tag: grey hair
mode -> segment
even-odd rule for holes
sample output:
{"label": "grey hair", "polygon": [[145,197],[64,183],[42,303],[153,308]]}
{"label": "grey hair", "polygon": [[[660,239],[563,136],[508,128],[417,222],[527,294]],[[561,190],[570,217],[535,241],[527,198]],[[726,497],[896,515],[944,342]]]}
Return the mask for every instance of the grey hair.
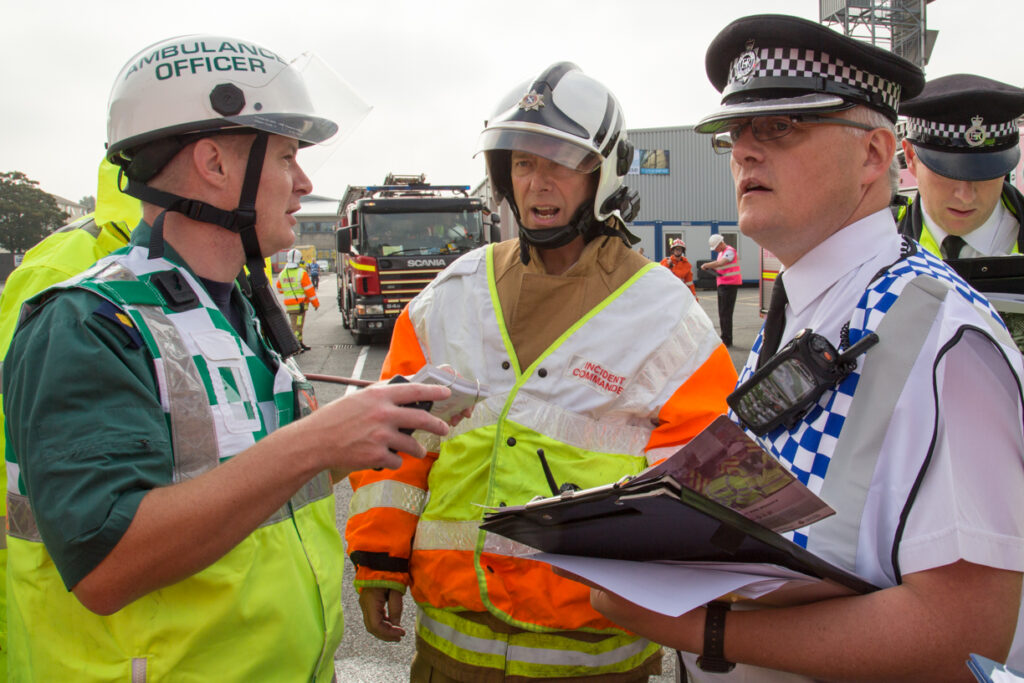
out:
{"label": "grey hair", "polygon": [[[898,141],[899,137],[896,133],[895,125],[886,115],[872,108],[863,105],[859,105],[843,113],[846,114],[845,118],[877,128],[882,128],[891,132]],[[853,128],[846,129],[852,133],[859,134],[867,131],[863,131]]]}
{"label": "grey hair", "polygon": [[[867,106],[859,105],[845,112],[845,118],[877,128],[888,130],[896,139],[898,148],[900,138],[896,131],[895,124],[884,114]],[[899,188],[900,165],[894,153],[889,169],[888,179],[891,192],[894,196]],[[862,135],[869,131],[853,128],[844,128],[849,134]]]}

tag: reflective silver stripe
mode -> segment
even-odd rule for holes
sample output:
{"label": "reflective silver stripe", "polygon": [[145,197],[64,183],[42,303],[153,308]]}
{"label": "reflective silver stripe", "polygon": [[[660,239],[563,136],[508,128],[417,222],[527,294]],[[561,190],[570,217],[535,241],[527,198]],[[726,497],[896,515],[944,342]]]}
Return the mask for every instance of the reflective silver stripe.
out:
{"label": "reflective silver stripe", "polygon": [[[323,472],[305,484],[290,500],[292,510],[298,510],[305,506],[330,496],[333,491],[328,473]],[[271,515],[260,527],[265,527],[283,521],[291,516],[289,505],[285,504]]]}
{"label": "reflective silver stripe", "polygon": [[[480,654],[503,656],[507,661],[554,666],[579,666],[596,668],[613,666],[643,652],[649,646],[649,641],[642,639],[636,639],[620,647],[604,652],[586,652],[574,649],[539,648],[508,644],[508,636],[501,636],[497,639],[490,639],[464,634],[453,627],[439,622],[427,615],[423,609],[418,608],[418,625],[438,638],[451,643],[461,649]],[[594,645],[583,641],[578,641],[580,646]]]}
{"label": "reflective silver stripe", "polygon": [[700,370],[718,347],[720,341],[709,318],[695,301],[690,300],[689,305],[682,317],[644,361],[643,371],[635,376],[623,391],[624,404],[642,413],[652,397],[661,395],[665,401],[670,397],[662,394],[667,390],[673,393],[693,375]]}
{"label": "reflective silver stripe", "polygon": [[418,615],[419,625],[443,640],[450,642],[463,649],[483,654],[505,656],[507,647],[504,641],[486,639],[464,634],[449,626],[436,621],[427,615],[422,608],[418,608]]}
{"label": "reflective silver stripe", "polygon": [[131,669],[132,667],[131,679],[132,683],[146,683],[148,676],[147,670],[148,666],[147,658],[141,657],[132,658]]}
{"label": "reflective silver stripe", "polygon": [[93,237],[94,239],[98,239],[102,231],[102,227],[96,223],[92,218],[78,227]]}
{"label": "reflective silver stripe", "polygon": [[838,513],[816,524],[808,540],[808,550],[820,556],[826,556],[841,566],[855,567],[860,527],[868,492],[877,464],[887,429],[911,370],[928,336],[948,290],[947,286],[934,278],[919,276],[905,286],[893,306],[883,317],[876,334],[884,342],[868,355],[848,413],[829,465],[829,471],[819,495]]}
{"label": "reflective silver stripe", "polygon": [[219,463],[217,436],[204,384],[195,364],[177,329],[163,311],[159,307],[138,305],[134,307],[143,318],[159,349],[165,387],[167,392],[174,461],[173,481],[177,483],[197,476],[216,467]]}
{"label": "reflective silver stripe", "polygon": [[20,468],[17,463],[9,460],[6,463],[7,489],[8,491],[19,492],[18,486],[20,478]]}
{"label": "reflective silver stripe", "polygon": [[533,664],[575,666],[579,666],[596,668],[612,666],[620,662],[625,661],[643,652],[649,646],[649,641],[645,639],[635,639],[625,645],[606,652],[593,653],[576,650],[547,649],[543,648],[531,648],[514,645],[508,647],[507,659],[515,661]]}
{"label": "reflective silver stripe", "polygon": [[651,426],[633,427],[618,421],[600,420],[574,412],[571,408],[564,408],[549,401],[525,392],[519,392],[508,414],[508,419],[520,425],[538,425],[545,436],[558,442],[570,444],[575,448],[591,451],[626,454],[644,458],[643,449],[650,437]]}
{"label": "reflective silver stripe", "polygon": [[383,480],[362,486],[354,492],[350,501],[349,510],[349,517],[368,511],[373,508],[392,508],[404,511],[417,516],[421,514],[426,501],[427,492],[420,488],[405,483],[388,480]]}
{"label": "reflective silver stripe", "polygon": [[7,534],[13,537],[33,542],[42,542],[34,516],[27,497],[18,493],[7,491],[7,508],[8,512],[7,521],[8,525]]}
{"label": "reflective silver stripe", "polygon": [[479,533],[479,521],[449,521],[425,520],[421,518],[418,522],[413,546],[413,550],[452,550],[475,551]]}
{"label": "reflective silver stripe", "polygon": [[[197,476],[219,465],[218,441],[204,384],[190,353],[177,329],[160,307],[147,305],[132,306],[143,318],[159,350],[158,370],[162,375],[160,385],[167,393],[174,461],[173,481],[177,483]],[[139,281],[137,276],[127,267],[117,262],[111,262],[95,277],[115,281]]]}
{"label": "reflective silver stripe", "polygon": [[[448,521],[420,519],[417,526],[413,547],[414,551],[423,550],[453,550],[475,552],[479,535],[479,521]],[[495,534],[487,533],[484,540],[482,552],[512,556],[521,556],[536,552],[536,549]]]}
{"label": "reflective silver stripe", "polygon": [[[7,548],[6,537],[6,531],[0,537],[0,550],[3,550]],[[0,526],[1,524],[5,530],[6,528],[6,516],[0,516]]]}

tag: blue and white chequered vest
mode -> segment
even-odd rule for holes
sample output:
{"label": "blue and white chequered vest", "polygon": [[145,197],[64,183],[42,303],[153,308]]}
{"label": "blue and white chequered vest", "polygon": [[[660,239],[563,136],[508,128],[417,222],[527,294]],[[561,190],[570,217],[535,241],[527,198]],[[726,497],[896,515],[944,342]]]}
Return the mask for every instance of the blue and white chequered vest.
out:
{"label": "blue and white chequered vest", "polygon": [[[956,328],[970,327],[981,331],[1008,354],[1017,352],[997,311],[942,261],[905,237],[902,258],[876,276],[858,301],[849,321],[845,348],[871,332],[877,333],[881,341],[858,360],[857,368],[836,387],[825,392],[815,407],[793,428],[779,427],[760,438],[750,433],[800,480],[836,510],[836,515],[807,527],[786,533],[787,537],[825,559],[882,586],[900,582],[896,549],[905,515],[867,509],[869,488],[877,468],[886,457],[913,457],[920,462],[914,466],[920,480],[929,459],[932,424],[921,422],[923,447],[914,453],[888,454],[880,452],[897,404],[916,361],[947,297],[955,297],[968,306],[960,306]],[[746,381],[755,372],[763,337],[759,333],[738,383]],[[915,481],[896,484],[903,498],[893,509],[902,514],[912,501]],[[868,518],[875,527],[867,544],[860,524]],[[933,396],[914,398],[931,407]],[[944,347],[956,334],[948,334],[939,346]],[[866,563],[867,555],[876,559]]]}

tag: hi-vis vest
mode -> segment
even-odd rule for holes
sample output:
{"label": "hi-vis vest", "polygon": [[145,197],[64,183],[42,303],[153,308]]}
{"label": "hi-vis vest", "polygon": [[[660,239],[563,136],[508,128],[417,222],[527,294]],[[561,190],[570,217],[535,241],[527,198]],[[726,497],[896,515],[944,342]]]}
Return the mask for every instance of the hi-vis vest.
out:
{"label": "hi-vis vest", "polygon": [[[897,216],[898,228],[901,234],[916,240],[928,251],[941,257],[941,249],[939,244],[924,221],[921,198],[919,192],[910,205],[901,207]],[[1010,254],[1019,254],[1024,244],[1024,197],[1016,187],[1004,181],[1001,197],[1002,204],[1018,220],[1018,235],[1013,248]]]}
{"label": "hi-vis vest", "polygon": [[[64,586],[41,539],[15,464],[8,462],[10,671],[12,681],[255,681],[330,681],[333,676],[333,654],[342,636],[341,597],[342,546],[336,529],[333,491],[325,472],[310,481],[283,507],[216,563],[187,579],[148,594],[106,618],[88,611]],[[99,261],[96,266],[60,287],[83,287],[104,297],[129,314],[152,356],[174,450],[173,483],[201,475],[246,448],[271,431],[296,419],[293,383],[302,379],[296,368],[283,363],[272,373],[236,334],[195,277],[162,258],[149,260],[146,248],[135,247]],[[199,299],[199,306],[177,313],[168,306],[150,278],[166,270],[181,276]]]}
{"label": "hi-vis vest", "polygon": [[[124,246],[128,241],[130,231],[123,222],[109,221],[105,227],[97,224],[93,215],[87,215],[53,232],[26,253],[21,265],[7,277],[0,300],[0,359],[5,357],[14,333],[22,303],[44,289],[88,268],[97,260]],[[6,535],[0,537],[0,680],[7,680],[6,575]],[[0,410],[0,461],[6,449],[4,426],[5,414]],[[6,499],[0,501],[0,524],[6,529]],[[0,471],[0,490],[7,491],[7,476],[6,469]]]}
{"label": "hi-vis vest", "polygon": [[285,308],[290,311],[298,310],[301,304],[308,303],[319,305],[316,291],[306,271],[301,266],[288,264],[281,272],[277,281],[277,288],[283,295]]}
{"label": "hi-vis vest", "polygon": [[[352,558],[369,577],[356,585],[404,587],[406,570],[411,573],[413,595],[420,607],[417,633],[428,645],[465,664],[502,669],[510,676],[553,678],[630,671],[656,653],[659,646],[623,633],[589,606],[589,588],[554,575],[547,565],[513,556],[525,548],[478,528],[486,506],[519,505],[565,486],[592,487],[638,473],[649,464],[644,452],[659,410],[691,376],[698,372],[719,345],[708,320],[692,297],[680,298],[680,306],[664,306],[666,286],[680,286],[676,278],[657,263],[650,263],[571,327],[528,368],[518,369],[497,296],[492,245],[465,255],[440,274],[404,311],[415,332],[414,349],[395,348],[408,338],[395,338],[391,353],[451,364],[460,374],[486,383],[492,393],[440,443],[427,441],[428,451],[440,452],[435,463],[416,461],[393,475],[361,472],[351,504],[347,535]],[[462,610],[487,613],[530,634],[501,635],[457,615]],[[612,636],[594,643],[544,634],[553,631],[585,631]],[[408,564],[395,555],[408,537],[414,541]],[[390,556],[379,551],[389,539],[396,546]]]}
{"label": "hi-vis vest", "polygon": [[[863,294],[849,322],[849,341],[851,345],[870,332],[877,332],[880,342],[862,357],[858,369],[833,390],[827,391],[808,415],[790,430],[780,426],[759,441],[805,484],[837,511],[834,516],[788,534],[792,540],[819,556],[884,588],[901,582],[898,553],[904,521],[930,460],[930,440],[939,412],[931,387],[936,380],[932,374],[941,356],[967,330],[977,331],[993,340],[1014,372],[1019,389],[1019,354],[999,316],[992,306],[937,258],[904,239],[904,258],[879,275]],[[919,432],[902,434],[899,446],[881,450],[894,416],[908,409],[908,400],[918,414]],[[925,366],[926,379],[912,373],[937,320],[942,320],[937,338],[926,346],[936,354]],[[756,368],[761,339],[759,335],[739,382],[747,380]],[[878,486],[886,489],[883,496],[876,495]],[[918,389],[906,395],[909,385]]]}
{"label": "hi-vis vest", "polygon": [[738,285],[742,284],[741,268],[738,258],[738,254],[735,248],[727,245],[723,255],[724,257],[732,253],[732,260],[726,265],[717,269],[716,285]]}

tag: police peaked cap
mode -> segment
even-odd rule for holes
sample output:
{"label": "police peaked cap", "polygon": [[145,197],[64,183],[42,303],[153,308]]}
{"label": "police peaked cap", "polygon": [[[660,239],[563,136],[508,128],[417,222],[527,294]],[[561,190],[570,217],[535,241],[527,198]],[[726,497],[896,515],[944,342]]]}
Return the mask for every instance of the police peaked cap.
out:
{"label": "police peaked cap", "polygon": [[895,123],[900,100],[918,95],[924,84],[923,72],[910,62],[885,50],[839,33],[812,21],[788,15],[756,15],[737,19],[724,28],[709,45],[705,60],[708,79],[723,95],[721,108],[701,120],[695,129],[700,133],[714,133],[730,120],[753,116],[838,111],[857,105],[865,105],[881,112]]}
{"label": "police peaked cap", "polygon": [[1020,158],[1018,119],[1024,112],[1024,89],[976,75],[956,74],[929,81],[920,95],[901,104],[899,113],[908,117],[906,137],[914,146],[915,152],[927,168],[940,175],[957,180],[977,181],[998,178],[1014,169]]}

